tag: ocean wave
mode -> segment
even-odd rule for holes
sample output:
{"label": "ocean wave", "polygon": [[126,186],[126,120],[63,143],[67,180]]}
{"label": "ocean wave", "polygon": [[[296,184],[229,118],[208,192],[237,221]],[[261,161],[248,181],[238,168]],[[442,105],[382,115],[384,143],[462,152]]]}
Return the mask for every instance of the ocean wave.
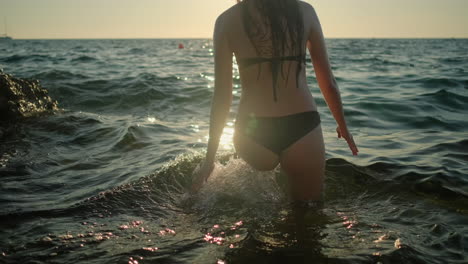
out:
{"label": "ocean wave", "polygon": [[435,153],[445,151],[449,153],[461,153],[468,154],[468,138],[462,138],[464,139],[457,140],[453,142],[449,142],[437,144],[433,146],[429,149],[426,151],[430,152],[434,152]]}
{"label": "ocean wave", "polygon": [[52,61],[56,59],[56,58],[46,55],[36,54],[20,55],[17,54],[9,56],[6,57],[0,58],[0,62],[9,63],[29,62],[41,62]]}
{"label": "ocean wave", "polygon": [[30,124],[40,130],[51,132],[64,135],[76,135],[77,131],[82,128],[87,128],[103,124],[100,120],[95,117],[76,114],[72,112],[64,112],[64,113],[53,116],[46,119],[38,119],[30,122]]}
{"label": "ocean wave", "polygon": [[428,97],[431,101],[436,103],[442,105],[448,106],[452,111],[456,109],[457,109],[461,110],[465,108],[466,104],[467,101],[468,103],[468,96],[466,96],[459,94],[452,90],[444,89],[440,89],[440,90],[430,93],[426,93],[421,95],[421,97],[426,99],[426,101]]}
{"label": "ocean wave", "polygon": [[76,46],[70,49],[73,52],[81,52],[85,53],[89,52],[89,48],[86,47],[81,45],[77,45],[79,46]]}
{"label": "ocean wave", "polygon": [[441,63],[445,63],[451,65],[462,65],[466,64],[467,60],[467,58],[456,56],[458,57],[441,58],[439,60]]}
{"label": "ocean wave", "polygon": [[[82,107],[95,109],[98,108],[111,110],[128,109],[135,107],[149,106],[157,102],[163,105],[167,105],[171,104],[173,99],[184,97],[181,86],[181,80],[174,76],[162,77],[149,73],[142,73],[134,77],[128,77],[117,79],[97,79],[83,78],[81,82],[63,80],[67,84],[55,87],[56,94],[64,94],[61,98],[62,103],[75,107]],[[74,98],[66,97],[64,93],[69,93],[73,90]],[[66,78],[66,73],[61,76],[50,76],[57,77]]]}
{"label": "ocean wave", "polygon": [[97,58],[85,55],[81,55],[70,59],[70,62],[77,63],[94,63],[100,61]]}
{"label": "ocean wave", "polygon": [[376,57],[366,58],[358,58],[352,57],[344,58],[340,59],[344,61],[344,63],[349,63],[364,64],[370,67],[383,66],[389,66],[410,67],[415,67],[415,64],[414,64],[410,62],[404,62],[391,60],[382,58],[375,56]]}
{"label": "ocean wave", "polygon": [[[377,162],[367,166],[358,166],[341,159],[335,158],[327,160],[325,201],[330,202],[341,199],[346,195],[360,195],[362,191],[384,193],[388,195],[402,196],[404,191],[411,195],[415,190],[427,196],[444,201],[458,201],[458,205],[465,205],[459,209],[468,210],[468,194],[456,187],[456,183],[447,181],[447,176],[440,173],[430,174],[426,172],[424,168],[413,166],[407,167],[385,162]],[[117,199],[122,201],[129,200],[133,202],[143,202],[150,195],[154,201],[165,197],[164,203],[170,202],[171,206],[178,207],[183,206],[176,203],[176,196],[182,195],[187,192],[191,182],[192,172],[202,159],[200,155],[183,155],[168,163],[160,170],[129,185],[127,184],[118,187],[114,190],[109,190],[105,194],[90,198],[88,201],[98,201],[105,203],[109,200],[113,201]],[[254,184],[251,180],[240,177],[246,177],[243,172],[256,174],[268,181],[268,176],[278,180],[278,184],[282,184],[284,175],[278,172],[266,173],[252,172],[240,161],[236,161],[230,153],[221,157],[221,162],[231,169],[240,170],[232,173],[240,175],[230,176],[235,178],[229,180],[224,176],[212,183],[206,188],[221,188],[217,192],[221,194],[225,188],[238,188],[234,186],[246,184]],[[277,192],[284,187],[276,187],[272,185],[269,189],[265,189],[264,198],[257,197],[256,200],[279,195]],[[133,145],[136,141],[135,137],[127,133],[123,141],[131,140]],[[240,192],[248,192],[248,189],[239,189]],[[248,193],[238,194],[251,197]],[[128,199],[127,195],[131,195],[133,199]],[[222,187],[218,184],[228,184]],[[135,198],[137,194],[141,198]],[[85,202],[82,206],[88,206]],[[114,195],[123,196],[118,198]],[[106,204],[107,209],[111,208]]]}
{"label": "ocean wave", "polygon": [[440,203],[445,202],[447,206],[461,211],[468,212],[468,191],[463,187],[460,188],[461,184],[466,185],[466,181],[461,181],[454,178],[448,174],[437,170],[432,173],[425,171],[425,168],[418,168],[418,166],[413,166],[394,172],[395,176],[392,178],[399,184],[398,189],[404,188],[408,192],[415,191],[422,195],[431,199],[436,202]]}
{"label": "ocean wave", "polygon": [[[80,210],[91,212],[99,207],[114,211],[123,208],[128,209],[130,204],[137,204],[150,206],[170,206],[180,211],[185,204],[179,204],[181,196],[187,193],[192,177],[192,173],[197,165],[202,161],[202,155],[185,154],[164,165],[161,169],[132,183],[124,184],[100,193],[95,196],[90,197],[72,207],[75,211],[79,206]],[[369,173],[369,169],[365,167],[360,167],[341,159],[329,159],[327,163],[327,182],[326,199],[331,201],[353,193],[357,196],[363,189],[369,189],[373,185],[392,184],[387,181],[379,181]],[[213,195],[229,195],[224,193],[225,188],[237,190],[237,194],[231,192],[230,196],[238,196],[233,199],[253,198],[258,192],[254,178],[261,178],[274,180],[276,178],[282,183],[281,177],[285,177],[278,172],[262,173],[253,171],[241,161],[234,159],[233,154],[224,154],[219,160],[226,168],[225,172],[232,169],[231,176],[218,174],[217,179],[205,187],[212,190],[219,188]],[[129,146],[137,142],[139,137],[135,135],[137,128],[130,127],[117,143],[115,147]],[[248,202],[252,205],[261,201],[266,202],[268,197],[278,196],[279,189],[273,185],[263,190],[265,196],[257,196],[254,201]],[[218,206],[218,204],[209,204],[220,197],[213,197],[209,198],[205,197],[203,206]],[[247,189],[237,189],[240,186],[248,183]],[[95,136],[89,135],[90,141]],[[348,190],[343,192],[344,188]],[[376,168],[375,164],[372,168]],[[218,210],[223,208],[215,208]]]}
{"label": "ocean wave", "polygon": [[70,81],[81,80],[81,81],[89,78],[90,77],[81,73],[74,73],[69,71],[53,69],[49,70],[43,71],[36,74],[31,77],[31,78],[40,80],[44,80],[48,82],[61,81]]}
{"label": "ocean wave", "polygon": [[[129,126],[122,134],[119,140],[118,139],[111,149],[114,151],[123,152],[127,152],[145,148],[151,144],[149,138],[141,128],[137,126]],[[156,130],[162,134],[166,132],[171,131],[171,129],[161,124],[152,124],[152,129]]]}
{"label": "ocean wave", "polygon": [[128,53],[131,54],[145,54],[148,52],[141,48],[130,48],[132,49],[128,50]]}
{"label": "ocean wave", "polygon": [[419,84],[423,87],[427,88],[431,88],[452,87],[459,87],[463,86],[463,82],[460,82],[459,80],[448,78],[434,78],[424,77],[426,78],[415,79],[417,80],[408,81],[411,83],[415,83]]}

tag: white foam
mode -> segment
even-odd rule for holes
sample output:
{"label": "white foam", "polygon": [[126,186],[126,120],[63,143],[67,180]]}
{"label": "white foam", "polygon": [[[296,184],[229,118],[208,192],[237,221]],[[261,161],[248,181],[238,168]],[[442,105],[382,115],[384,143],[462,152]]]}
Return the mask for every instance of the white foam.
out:
{"label": "white foam", "polygon": [[263,172],[256,171],[252,168],[241,159],[232,158],[225,164],[215,163],[215,167],[211,175],[207,181],[197,193],[192,195],[186,194],[183,200],[188,199],[192,199],[192,204],[195,209],[206,209],[216,207],[220,202],[227,201],[237,204],[242,204],[245,206],[251,207],[258,204],[262,205],[269,204],[271,205],[278,204],[285,200],[285,196],[275,180],[275,171]]}

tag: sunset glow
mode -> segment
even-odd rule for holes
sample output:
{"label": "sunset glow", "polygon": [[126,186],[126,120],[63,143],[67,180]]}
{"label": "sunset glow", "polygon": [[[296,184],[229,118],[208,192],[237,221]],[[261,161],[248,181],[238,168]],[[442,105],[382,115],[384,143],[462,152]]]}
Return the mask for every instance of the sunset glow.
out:
{"label": "sunset glow", "polygon": [[[174,38],[211,38],[214,21],[219,14],[237,2],[233,0],[135,0],[102,0],[98,1],[88,0],[73,1],[53,0],[0,0],[0,34],[5,32],[3,20],[7,21],[7,33],[15,38]],[[380,1],[366,0],[306,0],[314,6],[321,19],[326,37],[333,38],[405,38],[422,37],[431,38],[468,37],[468,17],[464,14],[468,7],[468,0],[448,0],[444,1],[434,0],[384,0]]]}

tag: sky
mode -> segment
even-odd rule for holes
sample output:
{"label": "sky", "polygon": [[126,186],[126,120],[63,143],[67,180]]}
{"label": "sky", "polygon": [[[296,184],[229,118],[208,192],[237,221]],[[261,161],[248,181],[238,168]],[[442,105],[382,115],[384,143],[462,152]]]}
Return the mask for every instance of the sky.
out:
{"label": "sky", "polygon": [[[211,38],[215,19],[222,12],[235,4],[236,0],[0,0],[0,34],[5,33],[4,21],[6,21],[8,35],[14,38],[38,39],[99,38]],[[321,21],[325,37],[332,38],[468,38],[468,0],[305,0],[313,5]]]}

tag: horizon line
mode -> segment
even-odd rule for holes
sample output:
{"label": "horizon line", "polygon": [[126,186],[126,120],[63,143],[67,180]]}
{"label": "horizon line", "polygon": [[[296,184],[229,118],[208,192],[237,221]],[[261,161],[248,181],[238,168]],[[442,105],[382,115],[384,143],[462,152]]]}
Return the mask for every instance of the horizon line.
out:
{"label": "horizon line", "polygon": [[[106,38],[14,38],[10,36],[14,42],[14,40],[212,40],[212,37],[160,37],[144,38],[146,37],[138,38],[140,37],[132,38],[119,38],[121,37],[114,38],[110,37],[110,38],[104,37]],[[468,36],[464,37],[325,37],[325,39],[468,39]]]}

